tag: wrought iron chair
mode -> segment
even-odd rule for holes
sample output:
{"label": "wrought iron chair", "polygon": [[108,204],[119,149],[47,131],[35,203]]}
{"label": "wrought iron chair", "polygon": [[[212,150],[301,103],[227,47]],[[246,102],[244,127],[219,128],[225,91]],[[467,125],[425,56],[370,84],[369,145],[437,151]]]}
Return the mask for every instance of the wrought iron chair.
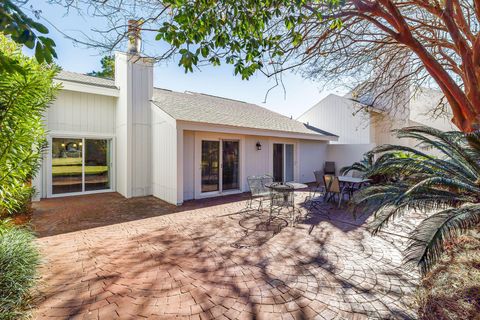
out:
{"label": "wrought iron chair", "polygon": [[318,206],[319,203],[323,202],[323,198],[325,194],[325,183],[323,177],[323,171],[317,170],[318,171],[314,171],[315,181],[315,185],[311,187],[309,191],[309,195],[305,198],[305,203],[308,203],[308,209],[310,209],[315,206]]}
{"label": "wrought iron chair", "polygon": [[263,207],[263,202],[270,200],[270,196],[271,194],[270,189],[267,188],[266,185],[273,182],[273,177],[266,175],[261,176],[251,176],[247,177],[247,180],[249,187],[251,195],[250,199],[247,203],[247,209],[253,209],[253,202],[256,201],[259,203],[257,209],[259,212]]}

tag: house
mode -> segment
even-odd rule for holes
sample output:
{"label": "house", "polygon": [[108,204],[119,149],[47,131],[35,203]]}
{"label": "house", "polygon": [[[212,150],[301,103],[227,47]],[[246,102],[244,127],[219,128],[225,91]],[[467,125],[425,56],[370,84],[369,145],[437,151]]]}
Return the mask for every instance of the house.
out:
{"label": "house", "polygon": [[327,161],[337,161],[337,168],[350,165],[353,159],[361,159],[363,154],[376,146],[387,144],[396,144],[414,146],[415,142],[408,139],[398,139],[392,131],[403,127],[423,125],[432,127],[443,131],[458,130],[450,120],[451,116],[447,113],[436,116],[433,112],[442,100],[443,94],[436,90],[421,88],[411,95],[410,90],[403,91],[403,96],[396,96],[400,101],[396,110],[385,111],[385,107],[379,105],[372,107],[368,101],[353,99],[350,93],[344,96],[330,94],[305,112],[297,120],[321,128],[340,137],[328,147]]}
{"label": "house", "polygon": [[314,180],[313,172],[325,162],[328,142],[337,140],[337,136],[314,126],[305,124],[253,104],[199,93],[189,92],[180,93],[153,87],[153,61],[132,52],[115,54],[115,80],[104,79],[63,71],[57,76],[55,81],[62,84],[62,89],[45,115],[45,125],[48,132],[48,149],[45,153],[40,172],[33,181],[39,198],[44,198],[102,192],[117,192],[128,198],[140,196],[152,195],[173,204],[179,205],[188,200],[248,191],[247,176],[271,173],[276,181],[294,181],[308,182]]}

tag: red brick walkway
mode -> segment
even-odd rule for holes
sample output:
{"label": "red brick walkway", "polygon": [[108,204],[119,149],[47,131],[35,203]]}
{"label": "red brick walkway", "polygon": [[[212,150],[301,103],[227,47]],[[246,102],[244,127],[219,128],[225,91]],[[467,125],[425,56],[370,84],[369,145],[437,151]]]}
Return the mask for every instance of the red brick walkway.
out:
{"label": "red brick walkway", "polygon": [[[400,319],[413,317],[408,304],[417,280],[415,273],[405,271],[401,264],[401,254],[391,243],[392,239],[371,236],[345,213],[332,210],[330,220],[315,213],[295,227],[283,227],[286,220],[278,219],[269,225],[264,223],[267,217],[251,213],[234,214],[244,209],[245,203],[242,198],[234,198],[232,204],[217,200],[192,203],[177,209],[152,198],[125,200],[113,193],[79,198],[47,200],[35,205],[34,224],[41,236],[38,241],[44,257],[38,307],[34,313],[35,318],[82,319],[168,319],[178,317],[188,319]],[[76,221],[78,231],[64,233],[69,226],[56,227],[41,225],[55,219],[50,214],[55,211],[64,221]],[[82,219],[81,215],[98,216],[102,226],[93,228],[91,218]],[[113,223],[115,219],[115,213],[122,223]],[[108,207],[116,210],[107,209],[102,203],[109,203]]]}

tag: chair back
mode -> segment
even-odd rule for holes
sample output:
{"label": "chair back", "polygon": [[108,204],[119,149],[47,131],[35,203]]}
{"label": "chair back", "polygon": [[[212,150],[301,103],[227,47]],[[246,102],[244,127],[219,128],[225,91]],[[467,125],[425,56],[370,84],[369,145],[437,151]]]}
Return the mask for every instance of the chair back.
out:
{"label": "chair back", "polygon": [[335,175],[336,172],[335,167],[335,162],[330,161],[326,161],[324,165],[324,173],[327,174],[331,174]]}
{"label": "chair back", "polygon": [[342,192],[341,191],[340,188],[340,183],[338,177],[331,175],[324,175],[324,181],[327,192],[338,193]]}
{"label": "chair back", "polygon": [[273,183],[274,180],[272,176],[268,175],[263,175],[262,178],[262,182],[265,192],[268,188],[265,187],[265,185]]}
{"label": "chair back", "polygon": [[263,177],[261,176],[249,176],[248,178],[247,176],[247,181],[250,191],[253,197],[254,196],[261,195],[264,191]]}
{"label": "chair back", "polygon": [[317,170],[318,171],[314,171],[315,180],[317,188],[318,187],[324,185],[324,181],[323,176],[324,176],[323,171]]}

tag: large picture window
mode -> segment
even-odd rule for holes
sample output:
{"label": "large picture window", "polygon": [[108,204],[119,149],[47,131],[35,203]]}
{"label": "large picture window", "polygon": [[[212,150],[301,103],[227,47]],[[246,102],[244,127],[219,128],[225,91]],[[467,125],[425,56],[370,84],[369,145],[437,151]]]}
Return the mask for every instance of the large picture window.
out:
{"label": "large picture window", "polygon": [[104,139],[68,138],[52,138],[52,195],[62,194],[77,193],[111,189],[110,146],[110,140]]}

